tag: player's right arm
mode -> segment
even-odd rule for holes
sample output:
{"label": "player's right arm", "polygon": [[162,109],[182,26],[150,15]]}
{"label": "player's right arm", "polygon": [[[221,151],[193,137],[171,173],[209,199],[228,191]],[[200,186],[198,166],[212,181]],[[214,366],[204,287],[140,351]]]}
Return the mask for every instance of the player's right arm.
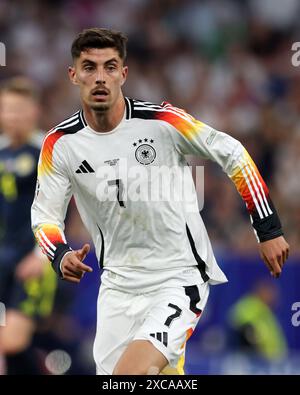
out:
{"label": "player's right arm", "polygon": [[60,277],[73,282],[79,282],[85,271],[93,271],[90,267],[86,266],[82,262],[89,250],[89,245],[85,245],[82,249],[75,251],[71,249],[66,240],[64,233],[64,221],[67,209],[72,193],[72,188],[71,183],[64,160],[64,153],[63,146],[60,139],[63,135],[61,131],[53,130],[48,133],[44,140],[40,155],[38,167],[38,178],[36,192],[31,212],[32,222],[32,227],[36,240],[43,252],[47,256],[51,263],[53,268]]}

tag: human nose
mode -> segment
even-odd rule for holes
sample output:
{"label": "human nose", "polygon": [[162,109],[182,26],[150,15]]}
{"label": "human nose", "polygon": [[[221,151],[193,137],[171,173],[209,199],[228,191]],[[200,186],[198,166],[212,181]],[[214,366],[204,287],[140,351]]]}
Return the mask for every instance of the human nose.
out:
{"label": "human nose", "polygon": [[103,68],[99,68],[97,71],[96,80],[96,84],[105,84],[106,82],[104,70]]}

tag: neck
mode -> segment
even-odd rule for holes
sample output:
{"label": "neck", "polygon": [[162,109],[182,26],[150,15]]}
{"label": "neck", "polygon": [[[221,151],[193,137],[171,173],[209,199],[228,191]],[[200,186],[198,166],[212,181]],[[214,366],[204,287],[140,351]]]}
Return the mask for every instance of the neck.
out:
{"label": "neck", "polygon": [[123,96],[121,96],[114,106],[106,111],[100,112],[102,111],[96,111],[92,109],[83,103],[84,116],[89,126],[97,132],[102,133],[108,132],[112,130],[117,127],[117,126],[121,121],[124,115],[125,107],[125,100]]}
{"label": "neck", "polygon": [[29,133],[25,135],[12,135],[8,136],[10,146],[14,149],[18,149],[24,145],[29,141],[31,134],[32,133]]}

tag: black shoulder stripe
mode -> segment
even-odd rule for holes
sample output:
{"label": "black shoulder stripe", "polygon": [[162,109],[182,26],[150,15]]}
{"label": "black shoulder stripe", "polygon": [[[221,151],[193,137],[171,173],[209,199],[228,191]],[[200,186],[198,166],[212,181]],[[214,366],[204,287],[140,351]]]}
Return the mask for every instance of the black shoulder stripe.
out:
{"label": "black shoulder stripe", "polygon": [[134,109],[132,114],[132,118],[149,119],[154,119],[155,117],[155,111],[139,110]]}
{"label": "black shoulder stripe", "polygon": [[155,114],[163,109],[164,108],[160,105],[153,103],[140,100],[133,100],[133,105],[132,118],[149,119],[155,119]]}
{"label": "black shoulder stripe", "polygon": [[56,128],[55,127],[56,131],[60,131],[64,133],[65,134],[73,134],[79,131],[85,127],[84,119],[81,114],[81,111],[80,111],[75,118],[74,118],[69,122],[65,124],[61,124],[57,127]]}
{"label": "black shoulder stripe", "polygon": [[66,119],[55,126],[53,129],[57,129],[63,126],[65,126],[71,123],[78,118],[79,114],[79,111],[76,112]]}

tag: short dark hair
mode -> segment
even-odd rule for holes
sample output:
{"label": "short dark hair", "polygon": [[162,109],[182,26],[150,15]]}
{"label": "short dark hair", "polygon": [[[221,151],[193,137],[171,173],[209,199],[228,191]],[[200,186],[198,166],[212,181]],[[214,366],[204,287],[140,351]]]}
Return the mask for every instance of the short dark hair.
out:
{"label": "short dark hair", "polygon": [[91,48],[114,48],[117,50],[120,57],[124,62],[126,58],[126,49],[127,39],[126,35],[121,32],[104,28],[88,28],[90,29],[85,29],[80,33],[78,35],[72,43],[71,52],[73,60],[79,58],[82,51]]}
{"label": "short dark hair", "polygon": [[5,93],[13,93],[26,97],[33,99],[33,100],[38,102],[40,98],[40,93],[37,87],[34,83],[33,81],[26,77],[21,76],[17,76],[9,79],[1,83],[0,90],[0,94]]}

